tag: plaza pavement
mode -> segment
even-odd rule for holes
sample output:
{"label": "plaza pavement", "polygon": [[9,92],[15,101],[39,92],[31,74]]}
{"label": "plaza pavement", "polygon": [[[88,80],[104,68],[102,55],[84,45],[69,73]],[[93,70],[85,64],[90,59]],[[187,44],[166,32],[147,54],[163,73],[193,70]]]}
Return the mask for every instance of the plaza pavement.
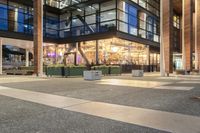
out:
{"label": "plaza pavement", "polygon": [[200,76],[195,75],[185,76],[159,77],[158,73],[150,73],[141,78],[134,78],[129,75],[103,77],[103,79],[99,81],[84,81],[82,77],[76,78],[38,78],[30,76],[0,76],[0,133],[164,133],[168,132],[179,133],[200,133],[200,99],[197,98],[200,96]]}

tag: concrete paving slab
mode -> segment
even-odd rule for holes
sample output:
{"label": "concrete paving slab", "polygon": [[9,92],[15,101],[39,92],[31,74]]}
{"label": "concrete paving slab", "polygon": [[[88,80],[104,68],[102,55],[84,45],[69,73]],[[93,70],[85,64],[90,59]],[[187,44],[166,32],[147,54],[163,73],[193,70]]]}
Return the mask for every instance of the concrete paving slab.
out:
{"label": "concrete paving slab", "polygon": [[193,116],[180,114],[178,113],[174,113],[163,111],[147,109],[134,107],[125,106],[100,102],[96,102],[85,100],[65,97],[49,94],[42,93],[23,90],[16,89],[5,87],[0,87],[0,95],[8,96],[14,98],[27,101],[58,108],[64,109],[69,111],[73,111],[90,115],[104,118],[123,122],[137,125],[151,128],[164,131],[178,133],[199,133],[200,131],[200,117]]}

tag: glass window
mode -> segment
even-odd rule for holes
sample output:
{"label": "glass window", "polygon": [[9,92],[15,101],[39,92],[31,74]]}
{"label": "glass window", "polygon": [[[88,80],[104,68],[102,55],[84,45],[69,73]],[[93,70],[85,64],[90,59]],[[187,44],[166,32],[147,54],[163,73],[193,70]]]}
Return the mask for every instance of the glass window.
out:
{"label": "glass window", "polygon": [[129,24],[133,26],[137,27],[138,22],[137,18],[129,15]]}
{"label": "glass window", "polygon": [[129,15],[127,13],[120,11],[118,13],[118,19],[120,20],[128,23],[128,17]]}
{"label": "glass window", "polygon": [[96,15],[95,14],[93,15],[87,16],[86,15],[85,20],[87,24],[92,24],[96,23]]}
{"label": "glass window", "polygon": [[94,5],[90,5],[86,7],[85,8],[85,14],[87,15],[96,13],[99,9],[99,5],[97,4],[92,4]]}
{"label": "glass window", "polygon": [[100,30],[101,32],[115,30],[116,28],[116,21],[110,21],[106,22],[102,22],[100,28]]}
{"label": "glass window", "polygon": [[146,8],[146,1],[144,0],[139,0],[139,5],[145,8]]}
{"label": "glass window", "polygon": [[2,4],[0,4],[0,29],[3,30],[7,30],[8,29],[8,25],[7,20],[8,20],[7,11],[7,6]]}
{"label": "glass window", "polygon": [[137,36],[138,32],[137,34],[138,31],[136,27],[130,26],[129,29],[130,30],[129,33],[133,35]]}
{"label": "glass window", "polygon": [[127,24],[123,22],[119,22],[119,29],[120,31],[128,33],[128,24]]}
{"label": "glass window", "polygon": [[173,17],[173,26],[178,29],[180,29],[180,17],[179,16],[175,14]]}
{"label": "glass window", "polygon": [[101,12],[100,19],[101,17],[101,22],[106,21],[107,21],[111,20],[116,19],[116,11],[114,10],[110,10],[112,11]]}
{"label": "glass window", "polygon": [[116,6],[115,7],[116,3],[115,5],[115,0],[110,0],[112,1],[105,2],[101,4],[101,11],[106,11],[107,10],[114,9]]}
{"label": "glass window", "polygon": [[153,23],[153,20],[149,15],[147,18],[147,31],[153,32],[153,25],[154,27]]}
{"label": "glass window", "polygon": [[118,6],[119,9],[124,12],[128,12],[128,4],[124,1],[119,1]]}
{"label": "glass window", "polygon": [[139,29],[139,36],[143,38],[146,38],[146,31],[142,29]]}
{"label": "glass window", "polygon": [[83,26],[83,23],[77,18],[73,18],[72,21],[72,27]]}
{"label": "glass window", "polygon": [[130,0],[136,3],[138,3],[138,0]]}
{"label": "glass window", "polygon": [[133,6],[129,6],[129,14],[131,14],[133,16],[137,17],[137,8],[136,8]]}

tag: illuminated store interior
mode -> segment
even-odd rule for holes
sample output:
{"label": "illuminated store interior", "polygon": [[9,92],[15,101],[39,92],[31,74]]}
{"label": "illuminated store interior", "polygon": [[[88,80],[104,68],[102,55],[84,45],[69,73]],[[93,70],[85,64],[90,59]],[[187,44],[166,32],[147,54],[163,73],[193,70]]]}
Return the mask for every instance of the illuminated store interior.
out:
{"label": "illuminated store interior", "polygon": [[[148,47],[142,44],[125,40],[117,38],[113,38],[109,39],[105,39],[90,41],[80,42],[80,45],[83,52],[90,64],[96,64],[97,61],[100,64],[125,64],[140,65],[159,64],[159,54],[149,52],[149,47]],[[74,64],[75,57],[76,59],[76,63],[79,64],[86,64],[85,60],[79,51],[79,49],[77,53],[77,57],[74,56],[78,48],[76,47],[72,47],[72,44],[64,44],[60,45],[46,44],[44,47],[44,53],[45,63],[50,64],[62,64],[66,61],[67,64]]]}

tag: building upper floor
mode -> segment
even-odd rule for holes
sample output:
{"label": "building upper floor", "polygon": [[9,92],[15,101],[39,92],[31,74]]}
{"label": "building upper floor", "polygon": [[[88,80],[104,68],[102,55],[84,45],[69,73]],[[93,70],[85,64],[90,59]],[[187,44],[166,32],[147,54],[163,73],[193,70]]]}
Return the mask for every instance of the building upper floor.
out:
{"label": "building upper floor", "polygon": [[[160,37],[159,14],[160,0],[44,0],[43,27],[43,33],[45,38],[50,38],[58,40],[67,40],[74,37],[82,37],[95,34],[103,34],[120,32],[122,34],[132,36],[137,38],[144,39],[151,42],[159,43]],[[34,17],[33,10],[33,1],[29,0],[26,1],[24,0],[18,2],[14,0],[0,0],[0,30],[24,34],[32,36],[33,32],[33,21]]]}

